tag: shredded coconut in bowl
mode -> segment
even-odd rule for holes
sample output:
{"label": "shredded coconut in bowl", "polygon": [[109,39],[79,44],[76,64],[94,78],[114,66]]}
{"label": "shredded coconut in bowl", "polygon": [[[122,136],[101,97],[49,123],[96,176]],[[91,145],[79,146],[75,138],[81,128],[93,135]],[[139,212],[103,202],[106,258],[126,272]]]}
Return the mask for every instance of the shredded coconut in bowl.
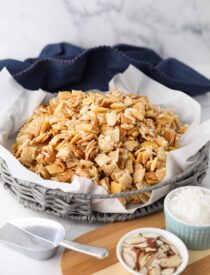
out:
{"label": "shredded coconut in bowl", "polygon": [[188,187],[190,188],[185,188],[175,193],[172,197],[168,199],[168,207],[172,214],[181,220],[187,223],[189,223],[195,225],[210,225],[210,191],[204,189],[193,187]]}

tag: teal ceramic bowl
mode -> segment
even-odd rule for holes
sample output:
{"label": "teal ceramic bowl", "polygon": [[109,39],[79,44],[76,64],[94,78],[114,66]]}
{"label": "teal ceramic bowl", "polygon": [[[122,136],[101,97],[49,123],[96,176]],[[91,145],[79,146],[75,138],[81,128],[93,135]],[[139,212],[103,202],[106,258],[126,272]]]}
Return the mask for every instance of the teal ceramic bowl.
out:
{"label": "teal ceramic bowl", "polygon": [[[185,188],[189,188],[187,185],[186,187],[182,187],[175,189],[168,194],[165,199],[164,204],[164,210],[166,229],[171,232],[178,236],[186,245],[188,249],[193,250],[202,250],[209,249],[210,247],[210,224],[204,225],[194,225],[184,222],[178,218],[173,215],[168,206],[169,204],[170,199],[174,196],[176,192],[179,192]],[[192,186],[190,186],[190,188],[192,188],[196,190],[198,188],[202,189],[210,194],[210,190],[202,187]]]}

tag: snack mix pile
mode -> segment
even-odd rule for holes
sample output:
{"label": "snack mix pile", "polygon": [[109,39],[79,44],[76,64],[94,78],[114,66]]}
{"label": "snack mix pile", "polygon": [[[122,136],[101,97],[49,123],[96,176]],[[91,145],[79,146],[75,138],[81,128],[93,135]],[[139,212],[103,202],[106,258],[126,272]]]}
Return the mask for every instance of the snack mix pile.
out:
{"label": "snack mix pile", "polygon": [[[13,153],[22,164],[44,178],[64,182],[71,182],[74,175],[90,178],[103,187],[109,193],[117,193],[139,189],[159,183],[164,179],[166,172],[166,162],[167,152],[179,147],[179,138],[187,130],[187,125],[182,124],[173,112],[159,107],[152,104],[147,97],[129,93],[123,93],[118,90],[114,90],[104,94],[91,92],[73,91],[71,92],[60,92],[57,97],[50,100],[49,105],[42,105],[36,108],[31,118],[27,120],[17,136],[16,142],[13,146]],[[150,196],[150,192],[121,199],[121,203],[132,202],[146,202]]]}

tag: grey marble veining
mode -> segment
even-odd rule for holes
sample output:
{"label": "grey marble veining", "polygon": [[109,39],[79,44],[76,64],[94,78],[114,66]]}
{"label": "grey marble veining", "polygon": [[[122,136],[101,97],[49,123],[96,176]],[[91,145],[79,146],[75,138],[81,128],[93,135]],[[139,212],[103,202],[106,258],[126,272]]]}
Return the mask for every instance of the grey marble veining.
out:
{"label": "grey marble veining", "polygon": [[1,39],[0,58],[10,57],[23,59],[29,56],[36,56],[45,44],[65,41],[85,47],[91,47],[103,44],[113,45],[119,43],[127,43],[140,46],[152,48],[163,57],[174,57],[179,59],[188,64],[208,64],[210,57],[210,0],[179,0],[175,1],[161,0],[156,1],[150,0],[57,0],[36,0],[31,1],[25,0],[0,0],[0,35]]}

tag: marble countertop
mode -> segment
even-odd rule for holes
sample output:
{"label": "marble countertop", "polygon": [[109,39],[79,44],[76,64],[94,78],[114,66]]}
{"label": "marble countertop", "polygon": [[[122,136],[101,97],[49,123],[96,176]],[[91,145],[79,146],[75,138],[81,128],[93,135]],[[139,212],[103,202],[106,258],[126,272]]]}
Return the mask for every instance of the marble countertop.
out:
{"label": "marble countertop", "polygon": [[152,0],[105,0],[76,0],[30,0],[0,0],[0,35],[1,39],[0,54],[0,59],[7,58],[13,58],[22,59],[37,56],[41,49],[48,43],[52,43],[64,41],[79,45],[83,47],[90,47],[102,44],[108,44],[113,45],[119,43],[125,43],[153,48],[156,51],[163,57],[168,57],[172,56],[179,59],[188,64],[192,64],[207,65],[210,59],[210,1],[206,0],[199,1],[195,0],[179,0],[175,1],[159,0],[158,4]]}
{"label": "marble countertop", "polygon": [[[151,0],[105,0],[79,0],[75,1],[71,0],[10,0],[0,0],[0,35],[1,39],[0,52],[0,59],[13,58],[22,60],[29,57],[35,57],[46,44],[65,41],[85,47],[90,47],[102,44],[113,45],[119,43],[125,43],[152,48],[163,57],[175,57],[192,66],[210,78],[210,19],[209,14],[210,4],[208,0],[199,1],[193,0],[179,0],[175,1],[159,0],[158,3]],[[19,274],[44,275],[55,275],[60,274],[59,264],[61,249],[53,260],[42,262],[37,262],[16,253],[1,245],[0,250],[0,274],[15,275]],[[100,225],[79,224],[26,209],[15,200],[0,184],[0,224],[4,223],[6,220],[21,217],[41,217],[52,218],[62,223],[66,229],[68,238],[74,238],[79,235],[95,228]],[[202,104],[202,120],[210,119],[210,93],[196,98]],[[208,185],[210,181],[210,170],[204,181],[204,185]]]}

